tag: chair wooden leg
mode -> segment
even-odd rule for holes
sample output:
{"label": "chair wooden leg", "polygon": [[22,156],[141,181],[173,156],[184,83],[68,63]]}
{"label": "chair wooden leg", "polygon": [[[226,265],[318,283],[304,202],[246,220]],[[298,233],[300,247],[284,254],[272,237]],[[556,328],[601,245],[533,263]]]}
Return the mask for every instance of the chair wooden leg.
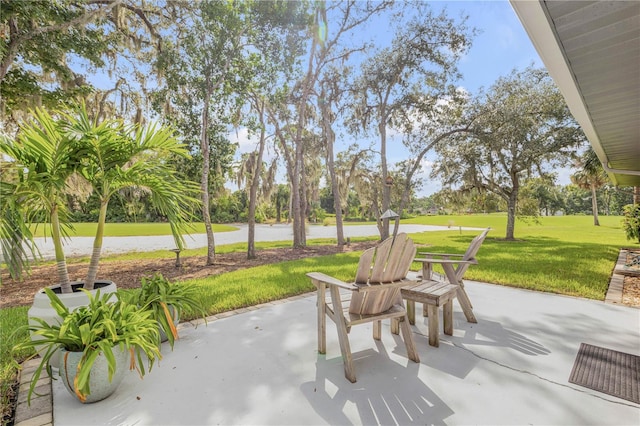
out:
{"label": "chair wooden leg", "polygon": [[439,347],[439,338],[438,315],[438,307],[434,305],[428,305],[429,317],[428,334],[429,332],[429,344],[435,347]]}
{"label": "chair wooden leg", "polygon": [[407,300],[406,306],[407,314],[409,322],[411,325],[415,325],[415,301],[411,300]]}
{"label": "chair wooden leg", "polygon": [[356,381],[355,371],[353,365],[353,361],[350,346],[346,329],[343,324],[339,325],[337,323],[338,335],[339,341],[344,364],[345,377],[354,384]]}
{"label": "chair wooden leg", "polygon": [[376,340],[381,340],[381,320],[376,320],[378,321],[373,321],[373,338]]}
{"label": "chair wooden leg", "polygon": [[448,280],[452,284],[458,285],[457,293],[457,297],[460,304],[468,322],[477,323],[477,321],[474,315],[472,310],[472,306],[469,298],[464,288],[463,284],[456,274],[451,264],[444,264],[443,267]]}
{"label": "chair wooden leg", "polygon": [[416,346],[414,341],[412,332],[407,315],[404,316],[404,321],[400,321],[400,327],[402,332],[402,336],[406,346],[408,358],[415,362],[419,363],[420,361]]}
{"label": "chair wooden leg", "polygon": [[469,298],[465,290],[462,286],[458,286],[457,293],[457,298],[461,306],[466,318],[468,322],[473,323],[477,323],[477,319],[475,318]]}
{"label": "chair wooden leg", "polygon": [[428,304],[424,303],[423,304],[423,317],[427,317],[429,316],[428,309]]}
{"label": "chair wooden leg", "polygon": [[444,333],[447,335],[453,335],[453,302],[454,301],[450,300],[443,305],[443,313]]}
{"label": "chair wooden leg", "polygon": [[321,355],[326,353],[326,297],[325,299],[326,292],[326,288],[324,284],[318,284],[317,299],[317,315],[318,337],[318,351]]}
{"label": "chair wooden leg", "polygon": [[337,329],[338,338],[344,363],[345,377],[354,384],[356,381],[355,371],[353,366],[353,362],[348,335],[348,328],[342,312],[342,306],[340,300],[339,288],[335,286],[331,286],[330,290],[331,292],[332,302],[334,310],[334,316]]}

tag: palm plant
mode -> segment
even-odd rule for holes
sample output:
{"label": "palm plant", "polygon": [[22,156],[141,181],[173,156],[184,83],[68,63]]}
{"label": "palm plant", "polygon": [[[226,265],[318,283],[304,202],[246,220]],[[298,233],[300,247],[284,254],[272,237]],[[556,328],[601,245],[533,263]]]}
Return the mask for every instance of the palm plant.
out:
{"label": "palm plant", "polygon": [[145,127],[125,126],[120,122],[109,120],[98,124],[88,116],[86,109],[82,107],[75,118],[70,119],[66,129],[68,133],[83,141],[83,161],[78,171],[88,182],[98,196],[100,204],[98,223],[88,273],[84,285],[84,289],[93,289],[98,270],[100,256],[103,242],[104,228],[109,201],[113,195],[126,188],[140,188],[151,195],[153,205],[169,220],[176,245],[181,251],[184,247],[184,240],[182,234],[186,232],[191,212],[200,204],[195,195],[199,190],[199,186],[195,183],[180,179],[171,165],[167,160],[172,156],[188,157],[186,147],[178,141],[170,128],[151,125]]}
{"label": "palm plant", "polygon": [[0,248],[2,252],[2,258],[7,267],[11,277],[15,279],[21,278],[23,271],[28,270],[30,258],[35,258],[38,252],[37,248],[33,242],[31,230],[25,222],[23,213],[20,208],[20,200],[14,196],[16,186],[15,182],[11,182],[10,179],[16,179],[17,175],[14,164],[5,162],[0,165]]}
{"label": "palm plant", "polygon": [[70,178],[80,176],[88,182],[100,199],[100,211],[88,275],[84,285],[85,289],[93,289],[98,267],[102,245],[108,205],[110,198],[121,189],[129,187],[140,187],[150,192],[154,206],[168,219],[178,248],[182,249],[184,245],[183,235],[192,211],[200,203],[195,196],[198,191],[198,184],[179,179],[169,162],[171,156],[189,156],[185,146],[178,141],[170,128],[151,125],[146,127],[128,126],[115,119],[106,120],[100,123],[90,118],[85,106],[81,105],[73,113],[59,112],[57,120],[44,110],[38,109],[33,112],[34,118],[21,126],[19,134],[15,141],[4,140],[0,142],[0,152],[6,155],[21,171],[13,192],[15,197],[20,198],[22,208],[26,215],[25,222],[32,223],[44,219],[50,224],[52,240],[54,244],[59,282],[63,293],[72,293],[62,241],[70,224],[66,200]]}
{"label": "palm plant", "polygon": [[[58,276],[64,291],[70,292],[71,288],[61,239],[69,225],[66,201],[66,181],[75,169],[78,157],[76,141],[63,132],[59,122],[43,109],[37,109],[32,112],[33,117],[21,125],[19,134],[15,140],[4,138],[0,141],[0,152],[13,162],[16,173],[14,177],[15,183],[12,189],[12,200],[19,200],[20,210],[24,215],[24,223],[35,223],[45,220],[50,224],[50,231],[54,245]],[[8,185],[8,180],[3,179],[3,186]],[[23,232],[22,237],[30,236]],[[18,218],[14,211],[14,219]]]}
{"label": "palm plant", "polygon": [[609,180],[607,175],[601,165],[593,148],[589,147],[587,151],[586,150],[575,165],[580,169],[570,177],[572,182],[579,187],[583,189],[587,189],[591,191],[592,199],[592,209],[594,220],[594,225],[599,226],[597,198],[596,190],[606,184]]}

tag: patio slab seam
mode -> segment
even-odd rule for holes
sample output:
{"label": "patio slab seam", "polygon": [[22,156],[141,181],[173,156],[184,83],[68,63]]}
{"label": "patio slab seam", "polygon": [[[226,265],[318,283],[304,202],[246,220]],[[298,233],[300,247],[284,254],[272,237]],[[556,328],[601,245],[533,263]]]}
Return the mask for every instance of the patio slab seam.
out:
{"label": "patio slab seam", "polygon": [[[20,371],[18,380],[19,384],[16,409],[14,420],[14,426],[53,426],[53,402],[52,379],[46,375],[42,377],[38,380],[39,384],[30,405],[29,406],[27,396],[33,372],[37,367],[40,361],[37,357],[24,362]],[[266,307],[275,306],[290,301],[298,300],[310,297],[315,296],[315,290],[307,293],[291,296],[287,298],[224,312],[207,317],[206,321],[202,319],[198,319],[184,322],[179,324],[178,329],[195,327],[221,319],[257,310]]]}

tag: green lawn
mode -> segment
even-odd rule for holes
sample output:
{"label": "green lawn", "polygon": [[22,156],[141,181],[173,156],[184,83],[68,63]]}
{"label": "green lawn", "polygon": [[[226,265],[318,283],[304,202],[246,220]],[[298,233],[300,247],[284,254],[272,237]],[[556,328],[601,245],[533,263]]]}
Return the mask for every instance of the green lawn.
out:
{"label": "green lawn", "polygon": [[[477,256],[479,264],[470,268],[465,277],[470,279],[517,287],[601,300],[605,297],[611,272],[621,247],[634,246],[633,242],[627,241],[622,230],[620,217],[600,216],[600,227],[593,226],[593,218],[589,216],[542,217],[539,224],[528,224],[516,221],[515,234],[517,241],[504,241],[506,230],[506,215],[476,215],[471,216],[436,216],[415,218],[406,222],[436,225],[451,225],[452,229],[462,226],[492,228]],[[414,240],[418,243],[432,244],[428,251],[451,253],[462,252],[476,231],[453,232],[430,232],[414,235]]]}
{"label": "green lawn", "polygon": [[[105,226],[104,236],[144,236],[171,235],[171,231],[169,223],[106,223]],[[95,235],[97,223],[75,223],[72,230],[69,231],[69,236],[93,237]],[[46,224],[32,225],[32,231],[36,237],[40,237],[49,236],[49,232]],[[237,230],[238,228],[230,225],[220,224],[213,224],[213,232],[225,232]],[[204,223],[193,223],[193,229],[188,230],[191,233],[205,233]]]}
{"label": "green lawn", "polygon": [[[470,267],[465,277],[468,279],[599,300],[604,300],[610,275],[621,247],[639,247],[626,239],[620,225],[621,217],[600,217],[601,226],[595,227],[591,216],[542,217],[539,224],[516,222],[515,234],[517,241],[511,242],[505,241],[506,215],[472,215],[466,216],[440,216],[420,217],[403,222],[410,223],[450,226],[452,230],[411,234],[412,238],[426,250],[434,252],[461,253],[465,251],[470,241],[480,231],[460,231],[458,227],[492,228],[477,257],[480,264]],[[207,278],[188,281],[200,288],[201,297],[209,314],[262,303],[314,290],[305,273],[309,271],[320,271],[347,281],[355,274],[359,253],[346,253],[337,255],[305,259],[256,267]],[[26,322],[26,308],[10,308],[0,310],[0,379],[3,396],[15,376],[15,368],[11,366],[11,359],[23,360],[26,354],[11,354],[12,345],[27,336],[11,336],[11,330]],[[105,262],[122,259],[166,257],[166,251],[104,257]],[[257,250],[275,247],[290,247],[291,241],[256,243]],[[246,243],[217,247],[217,253],[246,250]],[[206,254],[206,248],[183,251],[183,257]],[[320,244],[336,244],[333,239],[307,241],[309,245]],[[415,271],[420,264],[414,264]],[[368,239],[358,238],[353,241]]]}

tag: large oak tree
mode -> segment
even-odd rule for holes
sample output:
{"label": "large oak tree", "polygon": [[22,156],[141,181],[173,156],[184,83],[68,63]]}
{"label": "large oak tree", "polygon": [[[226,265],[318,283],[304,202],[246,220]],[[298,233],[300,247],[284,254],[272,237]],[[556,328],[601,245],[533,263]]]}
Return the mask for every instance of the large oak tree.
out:
{"label": "large oak tree", "polygon": [[522,71],[513,71],[510,75],[498,79],[488,92],[476,98],[474,109],[468,113],[475,120],[474,133],[462,135],[450,143],[436,148],[441,157],[433,171],[442,178],[445,185],[464,190],[473,188],[494,193],[504,200],[507,206],[507,217],[506,240],[513,240],[518,203],[518,196],[524,179],[534,177],[544,177],[550,174],[555,166],[565,165],[585,139],[583,132],[573,118],[561,94],[546,71],[531,66]]}

